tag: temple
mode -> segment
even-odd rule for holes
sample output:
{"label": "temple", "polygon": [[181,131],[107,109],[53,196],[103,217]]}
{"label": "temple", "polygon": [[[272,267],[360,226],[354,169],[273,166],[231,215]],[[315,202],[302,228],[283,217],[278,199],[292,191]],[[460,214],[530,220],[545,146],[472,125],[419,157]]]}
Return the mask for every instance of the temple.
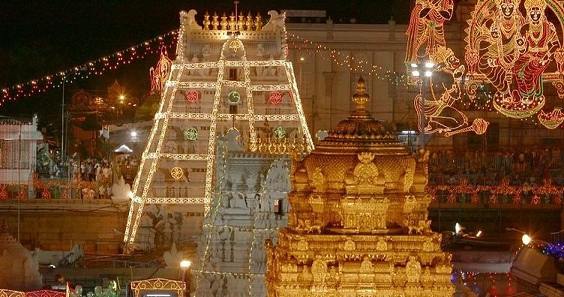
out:
{"label": "temple", "polygon": [[[174,61],[163,59],[153,71],[153,87],[161,93],[161,102],[134,184],[128,223],[124,240],[129,250],[149,250],[169,245],[184,245],[194,237],[198,238],[197,253],[192,270],[193,284],[190,288],[199,296],[264,296],[266,292],[265,276],[266,266],[264,240],[276,241],[278,229],[287,225],[287,194],[291,187],[289,179],[290,154],[303,156],[313,150],[313,144],[305,118],[292,65],[287,59],[287,48],[284,16],[270,10],[270,20],[263,24],[261,15],[205,15],[201,27],[195,20],[196,11],[180,12],[179,40]],[[203,214],[203,224],[199,225],[188,214]],[[156,225],[153,216],[162,218]],[[154,226],[159,231],[151,232]]]}
{"label": "temple", "polygon": [[317,145],[315,150],[301,161],[294,160],[291,175],[293,189],[289,194],[290,210],[288,227],[280,231],[277,246],[266,240],[268,259],[267,277],[268,296],[451,296],[455,291],[450,279],[452,270],[451,255],[442,251],[440,245],[441,236],[431,231],[427,208],[432,198],[423,190],[427,182],[427,153],[410,154],[380,122],[374,119],[365,107],[370,98],[366,93],[364,79],[358,79],[357,90],[352,99],[356,107],[349,117],[330,130],[327,137]]}
{"label": "temple", "polygon": [[[270,11],[270,21],[264,25],[261,16],[246,16],[234,14],[230,16],[205,15],[202,27],[195,21],[196,10],[181,11],[179,34],[175,60],[163,59],[153,71],[153,89],[161,93],[161,102],[132,188],[131,203],[124,239],[124,243],[128,251],[170,245],[174,242],[187,242],[201,231],[201,221],[193,218],[211,215],[216,190],[222,187],[222,183],[236,183],[240,181],[224,180],[231,175],[218,166],[218,138],[233,136],[240,147],[245,151],[255,152],[262,151],[274,154],[285,154],[298,147],[310,152],[313,146],[302,107],[292,66],[287,60],[286,34],[283,15]],[[153,217],[161,217],[162,236],[143,233],[157,226]],[[137,236],[137,230],[144,234]]]}
{"label": "temple", "polygon": [[42,287],[43,281],[42,276],[39,272],[39,262],[37,257],[24,247],[7,231],[8,227],[5,222],[1,225],[0,236],[0,268],[0,288],[4,289],[19,290],[36,290]]}

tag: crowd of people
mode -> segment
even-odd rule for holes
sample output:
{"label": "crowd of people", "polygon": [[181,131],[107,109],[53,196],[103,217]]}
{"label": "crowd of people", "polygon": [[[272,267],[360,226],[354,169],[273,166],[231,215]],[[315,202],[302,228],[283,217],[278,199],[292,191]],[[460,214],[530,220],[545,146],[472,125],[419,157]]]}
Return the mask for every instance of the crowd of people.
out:
{"label": "crowd of people", "polygon": [[[111,197],[113,185],[123,179],[125,183],[132,184],[136,172],[138,168],[138,158],[127,155],[122,155],[109,160],[105,158],[101,159],[91,157],[84,159],[73,158],[73,157],[68,158],[64,164],[56,163],[51,167],[50,172],[47,176],[38,174],[38,177],[45,179],[59,181],[54,183],[50,183],[51,187],[72,188],[76,190],[60,190],[61,194],[61,198],[69,198],[73,199],[79,197],[83,199],[103,199]],[[36,189],[37,192],[49,196],[47,191]]]}
{"label": "crowd of people", "polygon": [[[459,153],[451,150],[430,150],[429,165],[429,185],[433,186],[440,185],[458,185],[463,179],[470,185],[499,185],[502,180],[509,180],[510,185],[521,186],[542,186],[548,178],[554,186],[564,186],[564,155],[560,146],[529,149],[510,148],[493,151],[467,150]],[[96,188],[92,189],[98,198],[109,198],[111,194],[111,188],[116,179],[124,178],[125,182],[131,184],[138,168],[139,161],[136,157],[124,156],[113,160],[89,158],[81,161],[70,159],[68,163],[71,182],[96,184]]]}
{"label": "crowd of people", "polygon": [[512,185],[542,185],[544,181],[550,179],[554,185],[564,185],[564,156],[560,147],[525,149],[510,148],[491,151],[467,150],[463,153],[458,153],[448,150],[431,151],[429,161],[430,184],[458,184],[461,179],[465,179],[471,184],[496,185],[503,179],[508,179]]}

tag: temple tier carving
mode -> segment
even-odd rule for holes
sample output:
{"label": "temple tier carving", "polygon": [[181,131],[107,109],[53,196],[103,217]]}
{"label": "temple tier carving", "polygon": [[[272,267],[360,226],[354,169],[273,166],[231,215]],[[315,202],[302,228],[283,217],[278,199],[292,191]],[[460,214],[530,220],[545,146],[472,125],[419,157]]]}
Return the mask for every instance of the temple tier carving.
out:
{"label": "temple tier carving", "polygon": [[424,151],[410,153],[379,121],[375,120],[365,108],[370,98],[365,92],[365,82],[360,78],[353,98],[356,108],[347,119],[339,123],[316,147],[311,153],[301,160],[294,159],[290,172],[293,189],[289,194],[290,213],[288,227],[280,230],[278,244],[266,243],[268,254],[266,279],[268,288],[268,296],[400,296],[452,296],[454,288],[450,280],[452,270],[451,255],[442,251],[440,246],[441,236],[431,231],[427,208],[432,198],[424,190],[428,180],[427,169],[428,154]]}

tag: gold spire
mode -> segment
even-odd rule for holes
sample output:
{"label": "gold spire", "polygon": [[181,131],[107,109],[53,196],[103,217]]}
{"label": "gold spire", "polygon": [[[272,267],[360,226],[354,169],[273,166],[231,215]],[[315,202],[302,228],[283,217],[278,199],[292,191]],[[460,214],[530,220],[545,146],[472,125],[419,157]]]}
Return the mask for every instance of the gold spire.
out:
{"label": "gold spire", "polygon": [[[376,139],[384,140],[388,145],[390,140],[395,139],[395,136],[387,131],[381,122],[373,118],[369,110],[365,108],[371,97],[366,92],[366,86],[363,78],[359,77],[357,84],[357,88],[355,93],[352,97],[352,101],[356,104],[355,110],[351,112],[348,118],[338,123],[334,128],[330,130],[325,140],[320,143],[321,146],[327,145],[336,141],[340,143],[336,146],[342,149],[343,147],[343,141],[348,142],[363,141],[370,140],[371,144]],[[401,146],[401,143],[395,143]]]}
{"label": "gold spire", "polygon": [[364,80],[361,75],[357,83],[356,93],[353,95],[352,100],[356,105],[356,110],[358,111],[365,110],[366,108],[366,103],[370,100],[370,96],[366,93],[366,88]]}

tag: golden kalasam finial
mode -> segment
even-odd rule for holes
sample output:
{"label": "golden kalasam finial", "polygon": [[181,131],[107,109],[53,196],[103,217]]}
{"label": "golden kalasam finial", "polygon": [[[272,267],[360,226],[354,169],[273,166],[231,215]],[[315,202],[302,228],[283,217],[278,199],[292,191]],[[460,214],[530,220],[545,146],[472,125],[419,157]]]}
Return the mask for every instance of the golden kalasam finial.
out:
{"label": "golden kalasam finial", "polygon": [[218,30],[220,23],[218,19],[219,17],[215,11],[214,14],[212,17],[212,29],[214,30]]}
{"label": "golden kalasam finial", "polygon": [[356,92],[353,96],[352,99],[355,104],[356,102],[356,110],[365,110],[365,106],[367,102],[368,102],[370,98],[368,94],[366,94],[366,90],[365,83],[362,77],[361,75],[357,83],[357,87]]}
{"label": "golden kalasam finial", "polygon": [[203,26],[204,30],[209,30],[210,28],[211,22],[210,18],[210,14],[206,11],[206,12],[204,16]]}

